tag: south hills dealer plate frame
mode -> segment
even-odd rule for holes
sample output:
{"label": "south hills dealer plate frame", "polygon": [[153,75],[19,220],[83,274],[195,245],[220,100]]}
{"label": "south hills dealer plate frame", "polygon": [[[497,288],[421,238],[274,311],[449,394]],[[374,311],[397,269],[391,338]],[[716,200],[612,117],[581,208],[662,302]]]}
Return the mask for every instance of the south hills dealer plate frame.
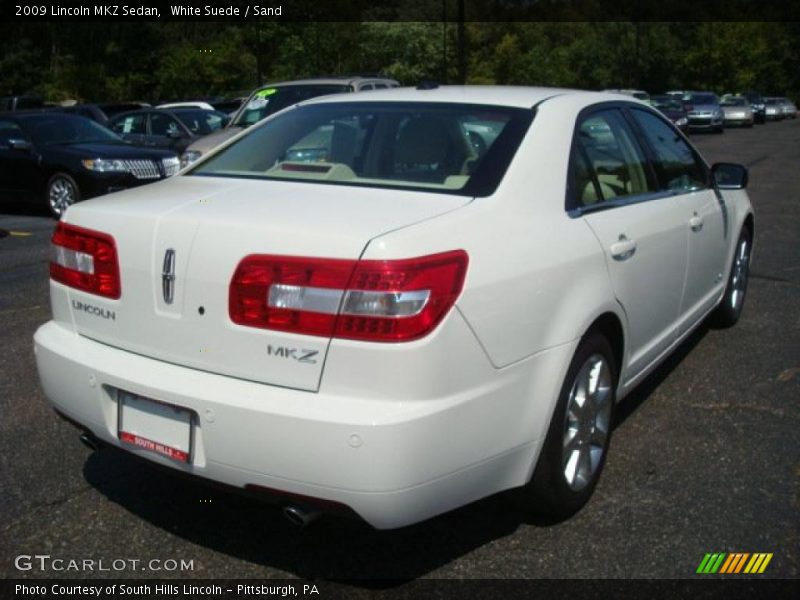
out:
{"label": "south hills dealer plate frame", "polygon": [[117,435],[124,447],[134,448],[158,455],[178,463],[190,465],[194,456],[195,436],[194,427],[196,414],[188,409],[123,390],[117,388]]}

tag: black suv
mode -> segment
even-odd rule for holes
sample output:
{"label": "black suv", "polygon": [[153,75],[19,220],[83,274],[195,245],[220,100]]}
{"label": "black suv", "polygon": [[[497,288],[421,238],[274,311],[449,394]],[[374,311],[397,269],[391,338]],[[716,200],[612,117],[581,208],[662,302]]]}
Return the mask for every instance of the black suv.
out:
{"label": "black suv", "polygon": [[46,201],[53,216],[60,217],[68,206],[79,200],[159,180],[176,173],[180,167],[176,153],[167,150],[131,146],[111,131],[87,118],[55,112],[11,113],[0,114],[0,195],[7,199],[30,201]]}

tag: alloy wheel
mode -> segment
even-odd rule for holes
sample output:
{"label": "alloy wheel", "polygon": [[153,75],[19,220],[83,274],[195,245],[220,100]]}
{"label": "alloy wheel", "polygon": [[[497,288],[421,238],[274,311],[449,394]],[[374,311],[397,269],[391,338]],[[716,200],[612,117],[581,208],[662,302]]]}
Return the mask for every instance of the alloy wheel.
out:
{"label": "alloy wheel", "polygon": [[601,465],[607,446],[611,418],[613,390],[611,371],[605,358],[600,354],[592,354],[581,367],[573,383],[568,400],[563,440],[562,460],[563,474],[568,487],[575,492],[582,490],[592,481]]}

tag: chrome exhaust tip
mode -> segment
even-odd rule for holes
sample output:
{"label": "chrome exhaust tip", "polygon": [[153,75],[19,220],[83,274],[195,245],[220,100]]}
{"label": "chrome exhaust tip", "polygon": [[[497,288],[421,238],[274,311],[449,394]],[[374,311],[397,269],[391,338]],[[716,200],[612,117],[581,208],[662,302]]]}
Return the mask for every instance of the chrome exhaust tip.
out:
{"label": "chrome exhaust tip", "polygon": [[87,433],[81,433],[79,437],[80,441],[88,448],[93,452],[98,450],[99,446],[97,442],[93,436]]}
{"label": "chrome exhaust tip", "polygon": [[320,516],[321,512],[314,510],[310,510],[304,507],[296,505],[288,505],[283,507],[282,512],[285,518],[298,527],[306,527]]}

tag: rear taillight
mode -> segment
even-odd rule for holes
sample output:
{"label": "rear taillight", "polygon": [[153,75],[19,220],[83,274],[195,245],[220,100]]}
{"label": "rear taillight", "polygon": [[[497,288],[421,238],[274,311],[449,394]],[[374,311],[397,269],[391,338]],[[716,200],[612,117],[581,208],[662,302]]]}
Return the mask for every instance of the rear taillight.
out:
{"label": "rear taillight", "polygon": [[417,258],[394,260],[349,260],[256,255],[247,256],[238,266],[231,282],[229,294],[229,313],[233,322],[242,325],[312,335],[374,341],[407,341],[419,338],[432,331],[452,307],[462,288],[468,263],[467,253],[460,250]]}
{"label": "rear taillight", "polygon": [[121,294],[120,278],[115,241],[110,235],[59,222],[56,227],[51,240],[52,244],[53,254],[50,264],[50,275],[53,280],[74,288],[90,293],[118,300]]}

